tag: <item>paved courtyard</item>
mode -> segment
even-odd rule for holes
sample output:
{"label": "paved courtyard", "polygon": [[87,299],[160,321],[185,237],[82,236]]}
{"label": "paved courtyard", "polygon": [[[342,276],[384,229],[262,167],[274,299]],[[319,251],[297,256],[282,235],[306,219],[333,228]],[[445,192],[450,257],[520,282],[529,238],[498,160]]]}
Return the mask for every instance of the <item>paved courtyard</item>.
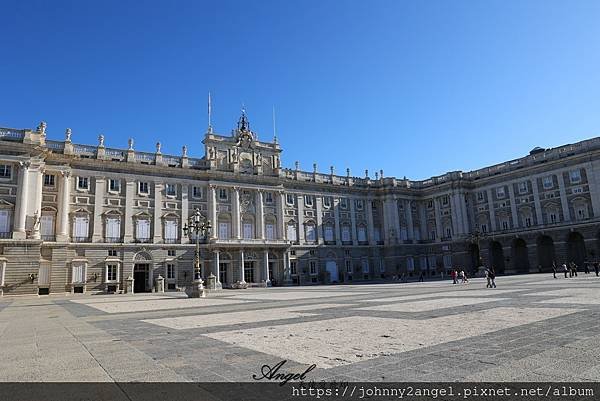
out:
{"label": "paved courtyard", "polygon": [[252,376],[260,373],[263,365],[275,366],[280,361],[287,360],[281,372],[303,372],[313,363],[317,367],[307,374],[306,380],[367,381],[600,381],[600,279],[591,274],[571,279],[553,279],[549,274],[497,278],[498,289],[486,289],[482,278],[463,285],[441,282],[327,286],[234,290],[224,290],[205,299],[188,299],[179,293],[99,296],[57,296],[9,298],[0,298],[0,381],[253,381]]}

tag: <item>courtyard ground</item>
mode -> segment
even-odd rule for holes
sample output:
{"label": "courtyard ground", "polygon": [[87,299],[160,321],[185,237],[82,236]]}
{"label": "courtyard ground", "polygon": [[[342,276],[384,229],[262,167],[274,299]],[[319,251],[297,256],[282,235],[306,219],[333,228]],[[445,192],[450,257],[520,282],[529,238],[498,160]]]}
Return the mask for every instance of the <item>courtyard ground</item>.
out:
{"label": "courtyard ground", "polygon": [[0,298],[0,381],[97,381],[251,382],[264,365],[274,366],[283,359],[287,361],[280,371],[301,373],[314,363],[317,367],[307,374],[306,380],[369,381],[600,381],[600,279],[592,274],[570,279],[554,279],[548,274],[498,277],[496,289],[487,289],[483,279],[474,279],[468,284],[454,285],[449,281],[439,282],[326,286],[233,290],[224,290],[205,299],[189,299],[178,293],[126,295],[83,295]]}

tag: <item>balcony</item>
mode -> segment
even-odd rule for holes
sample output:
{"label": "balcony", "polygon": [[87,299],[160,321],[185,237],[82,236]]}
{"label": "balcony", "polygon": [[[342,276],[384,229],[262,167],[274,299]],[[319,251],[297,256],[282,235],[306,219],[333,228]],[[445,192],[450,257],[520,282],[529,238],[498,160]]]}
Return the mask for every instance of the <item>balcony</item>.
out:
{"label": "balcony", "polygon": [[0,239],[8,239],[12,238],[12,232],[0,232]]}
{"label": "balcony", "polygon": [[92,242],[90,240],[90,237],[87,236],[83,237],[79,237],[75,236],[77,237],[72,237],[72,241],[78,243]]}
{"label": "balcony", "polygon": [[152,239],[150,238],[135,238],[134,241],[136,243],[152,243]]}
{"label": "balcony", "polygon": [[119,243],[123,242],[123,238],[121,237],[105,237],[105,242],[108,243]]}
{"label": "balcony", "polygon": [[41,239],[44,241],[51,242],[55,242],[56,240],[56,239],[55,235],[41,235]]}
{"label": "balcony", "polygon": [[[165,244],[174,244],[179,243],[179,239],[175,238],[165,238],[164,241]],[[201,241],[202,243],[202,240]]]}

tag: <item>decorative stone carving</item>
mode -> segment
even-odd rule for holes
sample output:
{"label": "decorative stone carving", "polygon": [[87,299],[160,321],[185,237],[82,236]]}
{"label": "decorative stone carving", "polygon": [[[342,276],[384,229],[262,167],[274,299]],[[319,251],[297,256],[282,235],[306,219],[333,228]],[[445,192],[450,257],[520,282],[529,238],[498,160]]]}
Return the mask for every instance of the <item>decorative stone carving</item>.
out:
{"label": "decorative stone carving", "polygon": [[37,128],[37,132],[43,136],[47,135],[46,134],[46,129],[47,125],[46,122],[43,121],[42,120]]}
{"label": "decorative stone carving", "polygon": [[187,146],[184,145],[182,148],[182,157],[188,157],[187,150]]}
{"label": "decorative stone carving", "polygon": [[156,153],[159,154],[161,153],[161,144],[162,143],[158,142],[156,144]]}
{"label": "decorative stone carving", "polygon": [[105,138],[104,135],[100,134],[98,138],[99,143],[98,146],[99,147],[104,147],[104,142]]}
{"label": "decorative stone carving", "polygon": [[134,142],[133,138],[129,138],[128,143],[128,150],[134,150],[133,145],[134,147]]}
{"label": "decorative stone carving", "polygon": [[71,142],[72,130],[69,128],[67,128],[65,134],[65,142]]}

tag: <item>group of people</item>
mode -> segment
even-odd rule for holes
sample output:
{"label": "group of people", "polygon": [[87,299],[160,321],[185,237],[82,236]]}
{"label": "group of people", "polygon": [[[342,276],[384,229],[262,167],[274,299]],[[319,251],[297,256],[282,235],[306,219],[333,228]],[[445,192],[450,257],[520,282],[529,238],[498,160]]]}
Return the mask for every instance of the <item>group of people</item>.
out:
{"label": "group of people", "polygon": [[[561,269],[564,273],[564,277],[567,278],[577,277],[577,270],[578,266],[572,260],[568,265],[565,263],[562,264]],[[600,276],[600,262],[596,262],[593,264],[596,277],[597,276]],[[553,262],[552,267],[553,272],[553,276],[556,280],[557,269],[556,264],[557,263]],[[585,274],[590,274],[589,263],[584,263],[584,270]]]}
{"label": "group of people", "polygon": [[453,281],[453,284],[458,284],[459,280],[461,280],[461,283],[469,283],[468,278],[466,274],[463,270],[458,271],[457,269],[453,269],[451,272],[451,277]]}

